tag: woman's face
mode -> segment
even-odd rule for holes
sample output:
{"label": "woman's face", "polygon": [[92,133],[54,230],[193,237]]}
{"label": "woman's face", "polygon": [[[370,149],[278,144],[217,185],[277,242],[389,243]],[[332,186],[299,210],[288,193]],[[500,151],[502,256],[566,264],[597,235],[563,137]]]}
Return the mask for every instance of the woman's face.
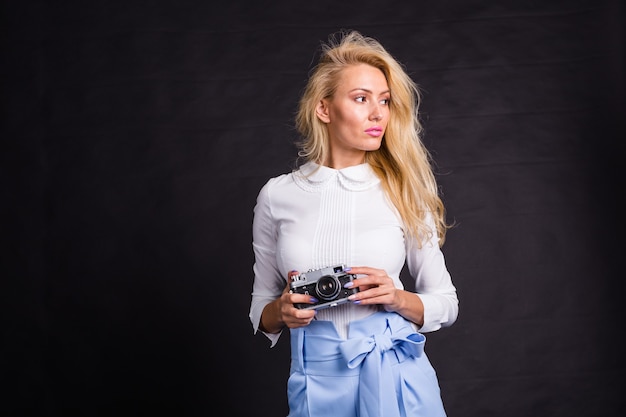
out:
{"label": "woman's face", "polygon": [[390,92],[384,73],[380,70],[365,63],[348,67],[342,71],[335,94],[330,99],[324,99],[318,104],[317,111],[318,118],[327,125],[330,137],[330,160],[325,162],[328,166],[338,169],[358,164],[363,163],[366,151],[373,151],[379,149],[389,118],[389,106]]}

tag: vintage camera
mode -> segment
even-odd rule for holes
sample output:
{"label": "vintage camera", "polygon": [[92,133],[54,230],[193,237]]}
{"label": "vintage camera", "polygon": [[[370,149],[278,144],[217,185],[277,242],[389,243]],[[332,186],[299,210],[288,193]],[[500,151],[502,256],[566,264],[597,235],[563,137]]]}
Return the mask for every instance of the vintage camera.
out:
{"label": "vintage camera", "polygon": [[332,266],[306,272],[293,276],[290,285],[290,293],[306,294],[316,298],[318,302],[314,304],[302,303],[298,303],[294,304],[296,308],[303,309],[319,309],[337,306],[348,301],[346,297],[358,292],[358,288],[344,288],[344,284],[355,279],[356,275],[344,272],[345,265],[340,265]]}

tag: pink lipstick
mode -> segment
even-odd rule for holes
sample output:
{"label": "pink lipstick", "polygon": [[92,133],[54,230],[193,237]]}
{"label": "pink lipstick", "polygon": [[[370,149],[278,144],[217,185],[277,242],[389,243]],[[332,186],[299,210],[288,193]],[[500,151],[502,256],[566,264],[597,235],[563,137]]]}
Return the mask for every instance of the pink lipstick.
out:
{"label": "pink lipstick", "polygon": [[365,133],[369,134],[370,136],[377,137],[383,134],[383,129],[379,126],[374,126],[365,130]]}

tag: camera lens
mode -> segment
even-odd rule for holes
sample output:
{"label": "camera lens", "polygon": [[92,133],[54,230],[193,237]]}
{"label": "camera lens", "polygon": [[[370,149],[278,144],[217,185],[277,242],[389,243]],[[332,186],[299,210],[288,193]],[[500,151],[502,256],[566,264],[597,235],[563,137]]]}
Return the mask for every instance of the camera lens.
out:
{"label": "camera lens", "polygon": [[334,276],[327,275],[320,278],[317,283],[316,286],[317,293],[319,297],[325,300],[331,300],[336,297],[340,290],[340,284]]}

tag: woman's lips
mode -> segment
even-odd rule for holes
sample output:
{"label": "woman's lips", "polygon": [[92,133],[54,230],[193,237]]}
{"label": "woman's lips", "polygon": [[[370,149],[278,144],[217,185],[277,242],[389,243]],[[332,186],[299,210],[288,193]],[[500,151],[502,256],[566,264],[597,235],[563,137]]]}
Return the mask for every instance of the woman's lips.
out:
{"label": "woman's lips", "polygon": [[383,130],[382,128],[378,126],[374,126],[365,130],[365,133],[369,134],[369,135],[374,137],[378,137],[383,134]]}

